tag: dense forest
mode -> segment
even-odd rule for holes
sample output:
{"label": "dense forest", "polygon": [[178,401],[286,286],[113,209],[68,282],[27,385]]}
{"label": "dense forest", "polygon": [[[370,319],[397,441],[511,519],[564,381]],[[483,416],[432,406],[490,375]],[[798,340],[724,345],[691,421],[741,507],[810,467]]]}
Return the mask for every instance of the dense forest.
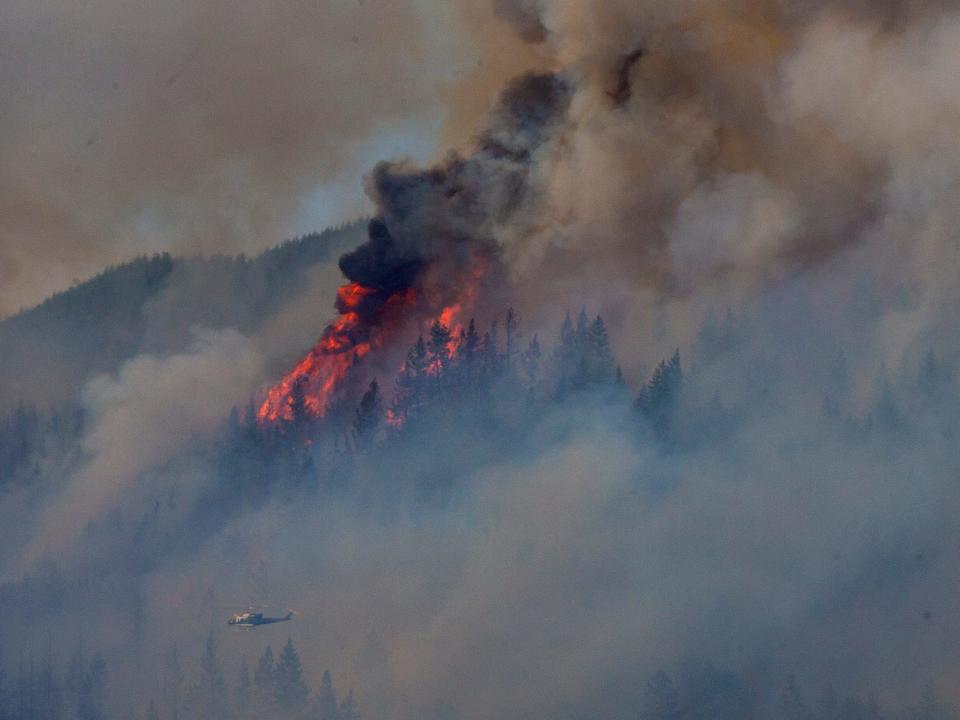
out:
{"label": "dense forest", "polygon": [[0,410],[6,415],[19,402],[36,403],[54,409],[68,402],[76,403],[84,382],[97,374],[114,372],[127,360],[143,352],[170,353],[189,347],[194,327],[238,329],[243,332],[255,332],[302,294],[316,291],[310,274],[362,237],[363,223],[358,223],[293,239],[254,257],[228,256],[177,258],[167,254],[143,257],[122,265],[106,269],[93,278],[54,295],[36,307],[0,320]]}
{"label": "dense forest", "polygon": [[[467,490],[460,480],[506,456],[524,456],[539,446],[563,442],[572,429],[553,418],[586,418],[595,413],[615,417],[639,448],[650,448],[663,458],[693,457],[711,446],[724,452],[750,417],[775,405],[761,375],[752,376],[758,385],[745,397],[714,383],[712,370],[726,362],[742,362],[747,322],[732,315],[709,314],[685,363],[679,351],[659,362],[645,379],[625,378],[618,365],[604,319],[581,310],[575,319],[568,313],[552,343],[524,330],[519,316],[512,310],[482,328],[473,320],[457,333],[437,321],[410,347],[395,377],[371,378],[359,398],[341,397],[321,421],[310,416],[300,390],[290,419],[267,424],[257,421],[254,400],[226,416],[214,440],[190,451],[213,479],[173,523],[163,518],[161,495],[143,515],[87,528],[86,541],[127,545],[121,563],[130,577],[142,577],[175,558],[188,558],[195,544],[218,536],[235,516],[275,502],[324,505],[345,498],[362,505],[369,495],[415,512],[448,505]],[[328,671],[317,688],[308,688],[292,638],[275,655],[269,646],[257,657],[222,657],[213,633],[190,654],[174,646],[151,648],[166,657],[157,696],[137,695],[138,706],[126,691],[112,698],[111,663],[84,644],[82,629],[69,660],[23,648],[7,650],[0,679],[0,717],[4,720],[135,718],[316,718],[320,720],[354,720],[362,716],[352,691],[338,697]],[[789,673],[778,678],[773,689],[704,661],[627,679],[625,691],[641,720],[774,718],[785,720],[946,720],[955,716],[931,685],[919,696],[885,708],[873,693],[847,694],[822,681],[809,689]],[[883,377],[872,403],[855,414],[847,401],[851,380],[840,351],[811,391],[820,398],[815,435],[842,437],[847,444],[885,453],[929,425],[951,438],[953,425],[944,398],[953,386],[951,371],[930,352],[923,353],[913,373],[892,381]],[[0,422],[0,487],[5,493],[34,492],[40,497],[84,460],[85,415],[78,409],[52,413],[22,403]],[[0,598],[10,617],[52,619],[81,592],[55,568],[0,587]],[[790,457],[815,440],[810,437],[785,442],[778,450]],[[141,609],[133,608],[133,637],[146,622]],[[439,437],[455,451],[439,453],[432,447]],[[191,528],[186,541],[178,527]],[[23,614],[28,597],[34,609]]]}
{"label": "dense forest", "polygon": [[269,644],[257,658],[240,658],[235,677],[228,679],[214,636],[210,634],[194,659],[184,656],[176,645],[166,652],[158,685],[158,696],[122,713],[109,713],[107,697],[111,689],[111,678],[108,666],[100,652],[89,653],[79,644],[68,659],[60,664],[49,654],[40,659],[32,655],[22,656],[14,663],[0,666],[0,716],[6,720],[106,720],[111,717],[127,720],[157,720],[161,718],[215,718],[223,720],[270,717],[298,720],[360,720],[359,710],[352,689],[339,697],[328,670],[323,673],[321,683],[314,694],[305,682],[300,660],[292,639],[288,639],[276,657]]}

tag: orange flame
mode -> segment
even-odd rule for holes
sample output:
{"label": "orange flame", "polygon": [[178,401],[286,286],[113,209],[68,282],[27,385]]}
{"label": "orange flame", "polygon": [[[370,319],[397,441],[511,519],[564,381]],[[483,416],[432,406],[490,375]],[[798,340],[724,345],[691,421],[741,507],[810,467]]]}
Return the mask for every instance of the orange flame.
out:
{"label": "orange flame", "polygon": [[374,294],[376,290],[352,282],[338,289],[337,304],[342,314],[335,322],[328,326],[314,348],[278,383],[270,389],[258,412],[258,420],[262,423],[293,420],[298,395],[302,396],[303,408],[310,417],[319,418],[325,415],[334,391],[343,382],[354,363],[369,353],[372,347],[370,339],[356,340],[360,323],[360,316],[357,310],[364,299]]}
{"label": "orange flame", "polygon": [[[383,344],[396,326],[396,315],[400,309],[410,306],[419,294],[412,289],[393,295],[379,311],[377,325],[371,328],[361,313],[364,302],[379,291],[357,283],[348,283],[338,289],[336,305],[341,314],[338,319],[329,325],[309,353],[279,382],[270,388],[257,414],[260,424],[268,424],[291,420],[300,412],[313,419],[323,418],[356,363]],[[452,336],[446,346],[446,358],[436,358],[433,371],[439,373],[445,363],[455,358],[465,335],[462,319],[465,310],[470,313],[474,305],[479,282],[486,271],[487,264],[476,257],[474,264],[465,280],[459,298],[452,304],[444,307],[435,319],[450,330]],[[395,428],[403,425],[404,418],[388,410],[386,423]]]}

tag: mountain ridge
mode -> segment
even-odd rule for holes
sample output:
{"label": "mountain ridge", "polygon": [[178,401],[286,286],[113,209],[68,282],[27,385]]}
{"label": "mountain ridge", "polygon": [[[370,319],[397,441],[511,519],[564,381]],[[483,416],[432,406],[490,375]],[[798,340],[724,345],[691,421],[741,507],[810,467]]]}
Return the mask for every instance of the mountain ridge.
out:
{"label": "mountain ridge", "polygon": [[359,221],[342,226],[293,238],[254,256],[177,257],[167,253],[146,255],[106,268],[91,278],[0,321],[0,412],[7,412],[23,401],[38,406],[53,406],[76,399],[84,382],[97,374],[114,372],[123,362],[142,352],[166,354],[183,350],[191,343],[193,326],[253,332],[311,285],[310,271],[336,260],[339,253],[362,240],[365,222]]}

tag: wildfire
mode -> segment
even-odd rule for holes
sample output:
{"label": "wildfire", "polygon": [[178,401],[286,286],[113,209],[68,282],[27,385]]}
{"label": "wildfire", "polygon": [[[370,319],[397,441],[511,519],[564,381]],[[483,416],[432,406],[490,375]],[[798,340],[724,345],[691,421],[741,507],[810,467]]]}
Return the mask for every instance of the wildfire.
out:
{"label": "wildfire", "polygon": [[[411,288],[391,295],[385,302],[377,289],[354,282],[339,287],[336,305],[341,315],[326,328],[314,347],[284,378],[270,389],[257,414],[260,424],[269,424],[293,420],[298,412],[316,420],[325,416],[332,402],[357,363],[386,342],[400,312],[408,312],[419,293]],[[425,323],[426,334],[436,322],[450,332],[445,358],[437,358],[427,372],[439,373],[446,362],[456,357],[465,336],[463,320],[464,312],[472,312],[479,282],[485,271],[485,264],[477,262],[464,280],[458,298]],[[403,425],[403,418],[387,411],[387,423],[395,428]]]}
{"label": "wildfire", "polygon": [[341,313],[340,317],[328,327],[312,350],[278,383],[270,389],[258,412],[258,420],[262,423],[293,420],[295,403],[302,401],[305,411],[310,417],[319,418],[325,415],[333,394],[347,376],[351,367],[372,350],[372,343],[360,326],[361,317],[358,311],[363,301],[375,294],[376,290],[352,282],[338,289],[337,306]]}

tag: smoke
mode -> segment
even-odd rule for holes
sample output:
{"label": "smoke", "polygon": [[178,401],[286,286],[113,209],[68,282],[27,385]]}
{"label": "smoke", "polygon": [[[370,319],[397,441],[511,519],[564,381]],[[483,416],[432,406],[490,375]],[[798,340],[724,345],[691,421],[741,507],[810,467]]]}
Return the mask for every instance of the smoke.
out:
{"label": "smoke", "polygon": [[886,275],[892,288],[908,282],[916,292],[948,292],[927,262],[916,268],[907,257],[949,252],[950,185],[956,179],[956,92],[945,85],[955,73],[953,46],[957,20],[952,3],[929,5],[897,2],[866,6],[817,2],[786,5],[774,2],[596,3],[541,3],[537,16],[547,31],[546,45],[577,88],[550,155],[540,164],[538,210],[526,231],[506,237],[505,258],[514,276],[521,309],[530,317],[556,316],[543,296],[592,298],[609,316],[629,349],[655,333],[650,317],[666,312],[674,327],[653,350],[661,356],[673,345],[689,343],[706,306],[750,302],[786,276],[840,260],[864,247],[869,273]]}
{"label": "smoke", "polygon": [[444,91],[456,64],[442,61],[448,50],[426,40],[435,32],[433,14],[424,7],[373,0],[316,5],[289,0],[264,8],[261,3],[183,0],[159,7],[152,3],[97,0],[80,8],[50,1],[36,3],[14,1],[0,9],[0,43],[4,48],[0,84],[5,109],[0,125],[5,162],[0,178],[0,216],[4,217],[0,255],[0,316],[32,304],[109,264],[148,250],[199,253],[257,251],[286,237],[318,228],[303,225],[318,213],[310,208],[317,187],[348,185],[356,199],[335,213],[320,213],[339,222],[365,210],[360,180],[372,144],[392,153],[406,153],[442,123]]}
{"label": "smoke", "polygon": [[[440,165],[421,171],[404,164],[382,163],[375,168],[369,180],[369,193],[377,209],[377,218],[371,222],[369,242],[342,257],[339,265],[347,278],[389,296],[411,287],[429,271],[433,282],[458,283],[478,259],[494,264],[498,255],[497,230],[514,219],[525,203],[529,169],[567,103],[568,90],[566,82],[552,75],[531,75],[516,80],[506,89],[484,132],[476,139],[477,150],[465,159],[455,154]],[[449,287],[438,300],[448,303],[457,291]]]}
{"label": "smoke", "polygon": [[[506,55],[519,74],[470,147],[424,170],[405,161],[378,164],[367,181],[375,213],[366,241],[339,262],[348,279],[374,292],[347,308],[375,327],[388,300],[414,287],[432,313],[462,296],[464,278],[482,258],[484,274],[474,304],[490,317],[515,303],[528,333],[554,333],[565,310],[582,302],[603,315],[629,384],[642,382],[651,366],[680,347],[687,374],[678,413],[685,434],[670,448],[638,432],[627,409],[573,403],[504,428],[443,417],[432,430],[368,455],[338,456],[318,472],[330,492],[316,495],[283,486],[266,506],[247,505],[215,534],[169,521],[182,542],[144,534],[168,555],[126,578],[152,622],[139,646],[111,626],[119,602],[92,600],[91,633],[106,640],[113,658],[141,657],[142,667],[125,669],[133,696],[156,675],[138,648],[194,642],[223,621],[213,608],[259,601],[299,607],[295,637],[313,687],[326,665],[357,690],[372,717],[441,718],[630,716],[642,702],[642,679],[662,667],[682,679],[707,662],[735,673],[758,706],[713,717],[771,717],[787,675],[902,705],[929,681],[954,694],[958,676],[956,484],[957,250],[957,47],[960,19],[956,3],[720,0],[593,2],[540,0],[492,6],[535,49]],[[202,341],[194,353],[131,361],[117,378],[94,380],[85,396],[93,419],[80,471],[53,501],[27,555],[33,560],[74,542],[104,577],[116,552],[78,538],[85,524],[128,502],[135,516],[154,499],[137,485],[147,475],[159,488],[213,485],[202,463],[170,464],[170,456],[190,455],[261,379],[259,354],[230,334]],[[218,636],[232,661],[259,651],[248,636]],[[733,311],[720,332],[715,316],[729,306]],[[552,70],[523,75],[536,62]],[[515,406],[529,395],[509,389]]]}
{"label": "smoke", "polygon": [[172,462],[191,447],[215,436],[228,412],[245,401],[262,376],[262,359],[254,347],[235,331],[211,332],[198,329],[194,346],[190,352],[163,358],[143,354],[125,363],[116,377],[102,376],[91,380],[84,391],[83,404],[89,416],[89,429],[82,441],[83,464],[45,509],[32,545],[25,550],[24,558],[27,568],[45,555],[60,553],[73,544],[87,525],[131,501],[141,476],[152,468]]}

